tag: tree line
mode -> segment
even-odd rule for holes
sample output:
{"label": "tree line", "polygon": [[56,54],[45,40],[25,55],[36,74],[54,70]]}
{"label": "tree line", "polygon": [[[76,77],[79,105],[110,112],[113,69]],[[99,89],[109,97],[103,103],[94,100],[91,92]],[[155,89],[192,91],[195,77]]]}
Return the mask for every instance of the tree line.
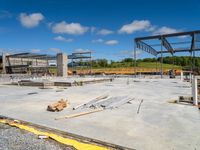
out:
{"label": "tree line", "polygon": [[[134,59],[132,58],[126,58],[124,59],[119,61],[115,61],[113,60],[109,61],[106,59],[100,59],[92,60],[91,62],[87,61],[87,62],[82,61],[77,63],[76,65],[81,66],[88,66],[92,65],[92,67],[97,68],[104,68],[102,67],[108,68],[127,67],[133,67],[134,65]],[[175,56],[173,57],[169,56],[165,56],[167,57],[163,57],[163,63],[168,64],[173,64],[179,66],[186,67],[191,66],[191,62],[193,62],[194,63],[196,67],[200,67],[200,57],[195,57],[193,60],[191,57],[187,56]],[[142,62],[159,62],[161,61],[161,57],[157,57],[159,58],[151,58],[137,59],[137,61],[136,65],[137,65]]]}

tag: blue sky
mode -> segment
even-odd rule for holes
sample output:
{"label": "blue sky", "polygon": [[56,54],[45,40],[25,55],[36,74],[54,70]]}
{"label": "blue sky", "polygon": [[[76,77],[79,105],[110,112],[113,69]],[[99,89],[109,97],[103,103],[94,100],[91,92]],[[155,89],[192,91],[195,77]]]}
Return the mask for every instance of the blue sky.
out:
{"label": "blue sky", "polygon": [[[38,53],[45,53],[54,54],[61,51],[70,54],[75,51],[83,51],[92,50],[94,58],[105,58],[115,60],[131,57],[133,48],[133,39],[138,36],[144,36],[148,35],[170,33],[182,31],[198,30],[200,26],[200,3],[196,0],[115,0],[0,0],[0,51],[13,52],[21,52],[28,51]],[[145,53],[139,53],[139,57],[149,57],[149,55]]]}

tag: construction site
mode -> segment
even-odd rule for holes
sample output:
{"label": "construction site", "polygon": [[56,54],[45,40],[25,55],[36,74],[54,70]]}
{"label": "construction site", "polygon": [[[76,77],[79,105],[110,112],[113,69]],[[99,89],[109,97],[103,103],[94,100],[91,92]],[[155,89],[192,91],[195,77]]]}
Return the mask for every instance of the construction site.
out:
{"label": "construction site", "polygon": [[[26,136],[31,139],[38,139],[47,141],[52,140],[61,144],[63,146],[52,145],[48,143],[38,143],[37,149],[69,149],[92,150],[109,149],[164,150],[196,150],[200,149],[200,136],[199,132],[200,120],[200,106],[199,102],[200,94],[200,75],[196,66],[195,68],[195,52],[200,51],[199,43],[200,31],[191,31],[153,36],[137,37],[134,40],[134,66],[129,74],[120,72],[108,73],[105,72],[95,73],[90,63],[81,74],[74,60],[85,59],[90,62],[91,60],[91,52],[74,53],[68,56],[63,53],[59,53],[55,56],[44,54],[21,53],[9,54],[2,54],[1,58],[0,93],[0,124],[0,133],[3,135],[4,130],[10,130],[2,124],[17,128],[33,135]],[[188,71],[180,69],[178,73],[173,70],[167,71],[163,69],[163,54],[167,53],[173,56],[178,53],[187,53],[191,54],[191,67]],[[137,50],[149,53],[156,57],[161,56],[160,65],[156,68],[150,71],[143,71],[137,65]],[[170,38],[175,38],[181,36],[189,36],[191,40],[187,49],[182,41],[178,47],[173,45]],[[0,143],[0,149],[12,149],[18,147],[18,149],[24,149],[24,142],[17,140],[13,141],[5,147],[5,143]],[[149,40],[157,40],[159,43],[152,45],[148,44]],[[56,65],[50,65],[49,61],[54,61]],[[71,70],[67,69],[71,61]]]}

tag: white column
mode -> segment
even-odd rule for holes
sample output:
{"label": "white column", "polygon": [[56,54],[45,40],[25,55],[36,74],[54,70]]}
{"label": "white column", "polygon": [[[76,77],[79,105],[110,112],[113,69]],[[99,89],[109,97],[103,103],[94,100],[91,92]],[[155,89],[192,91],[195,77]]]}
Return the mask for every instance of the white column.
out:
{"label": "white column", "polygon": [[192,91],[193,103],[194,105],[198,105],[198,88],[197,79],[194,75],[192,82]]}
{"label": "white column", "polygon": [[181,71],[180,78],[182,82],[183,80],[183,71]]}

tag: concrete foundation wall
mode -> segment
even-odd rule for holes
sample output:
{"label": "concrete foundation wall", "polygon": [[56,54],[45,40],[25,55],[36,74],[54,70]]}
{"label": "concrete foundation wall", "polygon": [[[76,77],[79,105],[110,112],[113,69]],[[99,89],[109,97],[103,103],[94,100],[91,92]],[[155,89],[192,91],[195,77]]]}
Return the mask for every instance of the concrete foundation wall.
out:
{"label": "concrete foundation wall", "polygon": [[67,60],[67,55],[62,53],[58,53],[57,56],[57,76],[61,76],[66,77],[67,75],[67,68],[68,70],[67,66],[68,58]]}

